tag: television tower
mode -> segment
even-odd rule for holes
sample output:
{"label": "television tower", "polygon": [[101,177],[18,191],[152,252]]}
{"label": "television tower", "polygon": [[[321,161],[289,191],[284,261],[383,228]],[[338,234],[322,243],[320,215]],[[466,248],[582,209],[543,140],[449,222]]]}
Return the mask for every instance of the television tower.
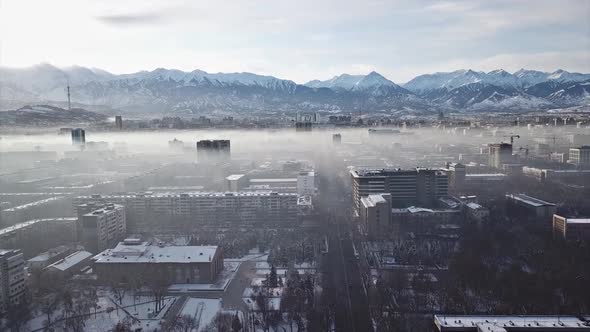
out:
{"label": "television tower", "polygon": [[68,106],[68,111],[71,111],[71,107],[70,92],[70,88],[69,83],[68,81],[67,90]]}

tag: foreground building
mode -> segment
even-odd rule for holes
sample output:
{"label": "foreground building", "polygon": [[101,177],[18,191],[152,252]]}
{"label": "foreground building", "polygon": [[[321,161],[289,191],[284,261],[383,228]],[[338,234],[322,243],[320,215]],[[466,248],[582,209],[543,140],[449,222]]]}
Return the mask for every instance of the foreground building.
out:
{"label": "foreground building", "polygon": [[395,169],[365,170],[352,170],[351,173],[353,184],[353,208],[357,215],[360,215],[361,204],[361,197],[373,194],[389,193],[391,196],[391,202],[393,207],[406,207],[414,205],[428,207],[436,205],[439,198],[447,196],[448,192],[448,179],[447,175],[444,171],[440,170],[424,168],[418,168],[409,170]]}
{"label": "foreground building", "polygon": [[373,194],[361,197],[361,206],[359,215],[362,229],[363,228],[366,233],[373,237],[379,236],[379,234],[383,234],[389,230],[391,226],[392,213],[391,202],[391,194]]}
{"label": "foreground building", "polygon": [[93,270],[101,282],[129,282],[140,280],[145,283],[158,282],[168,285],[176,283],[212,283],[223,268],[223,256],[221,248],[217,246],[169,246],[149,244],[138,239],[126,239],[114,248],[104,251],[93,258],[94,263]]}
{"label": "foreground building", "polygon": [[558,237],[568,241],[586,241],[590,240],[590,218],[569,218],[565,217],[555,214],[553,217],[553,236],[557,238]]}
{"label": "foreground building", "polygon": [[434,322],[438,331],[443,332],[451,331],[478,332],[482,332],[486,331],[493,332],[532,331],[546,332],[549,331],[562,331],[567,332],[572,331],[590,331],[590,319],[586,317],[566,316],[496,316],[490,315],[476,316],[438,315],[434,315]]}
{"label": "foreground building", "polygon": [[127,229],[125,210],[124,206],[110,203],[102,206],[89,203],[77,206],[78,216],[78,221],[80,230],[80,240],[87,250],[94,253],[100,252],[108,248],[113,246],[121,240],[125,238]]}
{"label": "foreground building", "polygon": [[24,256],[20,250],[0,250],[0,312],[5,312],[9,306],[19,304],[24,298],[26,291],[26,280]]}

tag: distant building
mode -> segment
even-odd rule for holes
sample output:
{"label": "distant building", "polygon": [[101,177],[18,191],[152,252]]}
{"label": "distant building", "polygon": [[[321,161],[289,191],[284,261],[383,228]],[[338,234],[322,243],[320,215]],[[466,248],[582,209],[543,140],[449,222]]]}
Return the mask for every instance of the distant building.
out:
{"label": "distant building", "polygon": [[46,219],[36,219],[16,224],[0,230],[0,248],[22,249],[24,255],[30,257],[35,255],[42,251],[60,244],[76,241],[76,218],[48,218]]}
{"label": "distant building", "polygon": [[373,194],[390,193],[391,197],[392,206],[397,207],[406,207],[414,205],[429,207],[437,204],[437,200],[441,197],[447,196],[448,192],[448,178],[445,171],[425,168],[417,168],[408,170],[396,169],[366,170],[352,170],[351,173],[353,184],[353,207],[357,215],[360,213],[361,201],[361,197]]}
{"label": "distant building", "polygon": [[588,319],[581,316],[525,316],[521,315],[517,316],[503,315],[454,315],[438,314],[434,316],[434,323],[439,332],[507,332],[520,331],[524,332],[529,331],[533,332],[560,331],[568,332],[579,331],[590,331],[590,323]]}
{"label": "distant building", "polygon": [[223,256],[221,248],[217,246],[173,246],[155,245],[136,239],[126,239],[115,247],[104,251],[94,257],[93,269],[101,282],[131,282],[138,280],[148,283],[155,282],[160,282],[164,285],[179,283],[212,283],[223,269]]}
{"label": "distant building", "polygon": [[555,214],[553,217],[553,236],[557,238],[558,237],[568,241],[586,241],[590,240],[590,218],[569,218],[565,217]]}
{"label": "distant building", "polygon": [[182,151],[184,148],[184,142],[175,138],[174,139],[168,142],[168,147],[172,150]]}
{"label": "distant building", "polygon": [[367,130],[370,138],[373,137],[387,136],[396,134],[400,134],[400,130],[389,128],[372,128]]}
{"label": "distant building", "polygon": [[461,188],[464,186],[466,177],[466,168],[464,164],[458,163],[447,163],[446,165],[447,169],[446,169],[448,176],[449,187],[456,190]]}
{"label": "distant building", "polygon": [[361,206],[359,216],[362,229],[370,236],[377,237],[381,234],[385,234],[390,230],[392,217],[391,208],[391,194],[385,193],[380,194],[373,194],[361,197]]}
{"label": "distant building", "polygon": [[512,149],[512,144],[502,143],[497,144],[489,144],[489,166],[500,169],[503,164],[511,163],[513,162]]}
{"label": "distant building", "polygon": [[583,146],[576,148],[569,148],[569,158],[568,162],[573,164],[580,168],[590,168],[590,146]]}
{"label": "distant building", "polygon": [[85,130],[80,128],[75,128],[77,129],[72,129],[71,132],[72,144],[75,145],[81,145],[85,144]]}
{"label": "distant building", "polygon": [[226,182],[227,186],[226,187],[228,191],[233,192],[241,191],[248,183],[248,177],[244,174],[233,174],[226,177]]}
{"label": "distant building", "polygon": [[26,278],[24,257],[21,251],[17,249],[13,250],[0,250],[0,312],[5,312],[9,306],[21,303],[26,293]]}
{"label": "distant building", "polygon": [[197,148],[197,155],[199,162],[204,162],[211,161],[215,162],[220,161],[226,161],[231,159],[231,153],[230,140],[202,140],[197,142],[196,146]]}
{"label": "distant building", "polygon": [[479,204],[474,202],[467,202],[469,203],[465,203],[465,210],[468,218],[473,221],[480,223],[488,219],[490,215],[490,211],[486,208]]}
{"label": "distant building", "polygon": [[48,250],[34,257],[27,260],[27,267],[30,269],[35,269],[40,270],[65,257],[72,252],[72,247],[63,245]]}
{"label": "distant building", "polygon": [[96,253],[104,250],[114,245],[125,238],[127,229],[126,222],[125,207],[121,205],[116,204],[96,205],[91,203],[77,206],[78,216],[79,214],[80,239],[87,250]]}
{"label": "distant building", "polygon": [[297,113],[296,116],[295,127],[297,132],[303,132],[312,131],[313,122],[314,123],[316,123],[318,119],[317,114],[313,113]]}
{"label": "distant building", "polygon": [[297,191],[298,195],[311,195],[309,196],[315,195],[315,171],[305,171],[299,173],[297,177]]}
{"label": "distant building", "polygon": [[339,134],[333,134],[332,136],[332,140],[333,144],[341,144],[342,138],[341,134],[337,133]]}
{"label": "distant building", "polygon": [[122,130],[123,128],[123,121],[122,116],[118,115],[116,116],[115,117],[115,125],[118,130]]}

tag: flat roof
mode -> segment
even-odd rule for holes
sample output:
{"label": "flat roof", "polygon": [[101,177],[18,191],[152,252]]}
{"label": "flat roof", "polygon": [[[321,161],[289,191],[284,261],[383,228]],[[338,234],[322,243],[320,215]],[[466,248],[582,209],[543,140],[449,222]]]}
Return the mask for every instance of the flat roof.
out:
{"label": "flat roof", "polygon": [[259,178],[257,179],[250,179],[249,182],[252,183],[293,183],[297,182],[297,178]]}
{"label": "flat roof", "polygon": [[515,200],[534,207],[549,206],[555,206],[555,204],[551,203],[532,197],[525,194],[506,194],[506,197],[511,198]]}
{"label": "flat roof", "polygon": [[54,196],[56,197],[52,197],[36,201],[18,206],[11,208],[9,208],[2,211],[6,212],[10,212],[14,211],[27,209],[36,206],[45,204],[53,201],[60,200],[64,198],[64,196]]}
{"label": "flat roof", "polygon": [[231,181],[232,180],[238,180],[246,175],[244,174],[233,174],[228,176],[227,175],[226,179]]}
{"label": "flat roof", "polygon": [[164,198],[169,197],[186,197],[184,196],[193,197],[237,197],[260,196],[297,196],[297,193],[287,193],[271,191],[258,191],[222,192],[161,192],[137,193],[133,192],[116,194],[104,195],[97,194],[77,196],[76,198],[81,199],[118,199],[142,197]]}
{"label": "flat roof", "polygon": [[587,320],[583,320],[575,316],[504,316],[484,315],[480,316],[460,315],[434,315],[434,320],[436,325],[440,331],[478,331],[478,326],[485,326],[489,324],[508,330],[516,329],[520,331],[529,329],[532,331],[536,329],[546,331],[549,329],[554,330],[573,330],[571,329],[590,330],[590,325]]}
{"label": "flat roof", "polygon": [[590,224],[590,218],[566,218],[566,222],[569,224]]}
{"label": "flat roof", "polygon": [[85,251],[78,251],[48,266],[47,268],[54,268],[61,271],[66,271],[72,267],[88,258],[92,257],[92,253]]}
{"label": "flat roof", "polygon": [[122,242],[112,249],[108,249],[97,255],[93,258],[95,262],[99,264],[118,263],[206,263],[211,262],[219,246],[162,246],[149,244],[146,242],[139,244],[126,244]]}

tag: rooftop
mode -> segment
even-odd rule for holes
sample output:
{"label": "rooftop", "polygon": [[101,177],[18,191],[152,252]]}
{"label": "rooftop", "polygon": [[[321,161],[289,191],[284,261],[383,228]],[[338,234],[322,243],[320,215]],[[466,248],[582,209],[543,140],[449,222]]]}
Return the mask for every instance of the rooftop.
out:
{"label": "rooftop", "polygon": [[138,244],[128,244],[124,242],[120,242],[114,249],[108,249],[97,255],[93,259],[97,264],[108,263],[207,263],[211,261],[219,248],[216,246],[166,246],[152,245],[146,242]]}
{"label": "rooftop", "polygon": [[54,196],[56,197],[52,197],[36,201],[18,206],[4,210],[2,211],[9,212],[21,210],[27,209],[36,206],[41,205],[55,201],[60,200],[64,198],[64,196]]}
{"label": "rooftop", "polygon": [[506,197],[515,200],[534,207],[549,206],[555,206],[555,204],[551,203],[532,197],[525,194],[506,194]]}
{"label": "rooftop", "polygon": [[74,266],[79,263],[93,256],[91,253],[86,251],[78,251],[48,266],[47,269],[51,268],[56,269],[62,271],[66,271]]}
{"label": "rooftop", "polygon": [[233,174],[228,176],[227,175],[226,180],[232,181],[233,180],[238,180],[245,176],[245,174]]}
{"label": "rooftop", "polygon": [[20,229],[25,228],[38,223],[40,222],[55,221],[74,221],[78,219],[76,218],[47,218],[43,219],[36,219],[27,221],[20,223],[1,229],[0,230],[0,236],[16,231]]}
{"label": "rooftop", "polygon": [[384,198],[382,194],[372,194],[370,195],[361,197],[361,201],[364,206],[367,207],[373,207],[380,203],[386,203],[386,199]]}

